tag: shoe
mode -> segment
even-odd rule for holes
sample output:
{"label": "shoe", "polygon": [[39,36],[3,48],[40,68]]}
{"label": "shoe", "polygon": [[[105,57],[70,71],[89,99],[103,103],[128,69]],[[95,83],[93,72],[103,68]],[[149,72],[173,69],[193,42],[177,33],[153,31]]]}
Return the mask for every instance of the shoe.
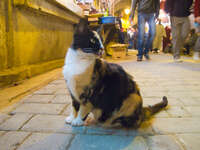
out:
{"label": "shoe", "polygon": [[199,60],[200,59],[199,54],[199,52],[194,52],[193,57],[194,60]]}
{"label": "shoe", "polygon": [[178,63],[182,62],[182,61],[179,57],[178,59],[174,59],[174,62]]}
{"label": "shoe", "polygon": [[142,61],[142,57],[137,57],[137,61]]}
{"label": "shoe", "polygon": [[150,58],[148,54],[145,54],[144,56],[146,60],[150,60]]}

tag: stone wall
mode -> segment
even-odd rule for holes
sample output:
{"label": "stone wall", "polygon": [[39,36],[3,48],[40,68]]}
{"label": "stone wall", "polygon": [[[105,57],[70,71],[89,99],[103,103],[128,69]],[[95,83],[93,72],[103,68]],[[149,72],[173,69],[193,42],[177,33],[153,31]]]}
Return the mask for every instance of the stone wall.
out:
{"label": "stone wall", "polygon": [[6,68],[8,63],[7,53],[6,40],[7,42],[6,29],[7,31],[6,25],[6,21],[5,21],[7,17],[6,13],[5,12],[5,7],[6,7],[4,2],[2,1],[0,1],[0,70],[4,69]]}
{"label": "stone wall", "polygon": [[63,65],[65,54],[72,41],[73,29],[73,25],[77,23],[81,16],[81,14],[74,13],[73,11],[69,9],[61,3],[56,0],[1,0],[0,3],[0,87],[7,85],[12,84],[25,79],[45,72],[61,66]]}

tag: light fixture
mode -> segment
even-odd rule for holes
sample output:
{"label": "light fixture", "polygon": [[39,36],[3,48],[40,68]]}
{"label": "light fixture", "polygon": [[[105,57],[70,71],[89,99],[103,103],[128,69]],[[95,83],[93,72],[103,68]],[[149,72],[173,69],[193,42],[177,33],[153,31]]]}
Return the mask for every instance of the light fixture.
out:
{"label": "light fixture", "polygon": [[125,13],[126,15],[130,14],[130,9],[125,9]]}

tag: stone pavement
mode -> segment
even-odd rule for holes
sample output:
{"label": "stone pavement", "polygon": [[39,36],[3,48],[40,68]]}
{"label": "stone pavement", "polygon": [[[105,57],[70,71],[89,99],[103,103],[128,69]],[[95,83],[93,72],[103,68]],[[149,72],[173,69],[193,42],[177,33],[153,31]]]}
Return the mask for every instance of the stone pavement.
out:
{"label": "stone pavement", "polygon": [[144,123],[138,130],[112,129],[106,129],[95,126],[73,127],[65,124],[64,119],[70,112],[70,108],[71,101],[63,78],[53,81],[44,87],[22,99],[8,112],[4,112],[0,113],[0,150],[199,150],[200,148],[200,67],[200,63],[192,63],[187,60],[181,63],[175,63],[170,61],[171,57],[162,54],[158,55],[153,55],[151,61],[136,62],[129,59],[125,61],[118,61],[130,74],[132,74],[139,85],[144,99],[144,105],[149,105],[159,102],[164,95],[168,97],[169,103],[169,107],[156,115],[150,120]]}

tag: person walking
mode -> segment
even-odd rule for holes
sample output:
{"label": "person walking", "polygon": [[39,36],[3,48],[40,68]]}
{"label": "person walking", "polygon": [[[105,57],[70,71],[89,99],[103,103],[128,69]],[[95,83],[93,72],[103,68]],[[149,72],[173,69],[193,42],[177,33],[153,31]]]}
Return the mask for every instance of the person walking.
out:
{"label": "person walking", "polygon": [[165,27],[166,37],[163,37],[163,52],[165,52],[165,48],[170,44],[171,44],[171,29],[167,26]]}
{"label": "person walking", "polygon": [[[155,23],[155,19],[157,19],[159,15],[160,5],[160,0],[132,0],[131,8],[131,12],[129,17],[130,23],[133,20],[136,8],[137,6],[138,14],[138,48],[137,61],[142,61],[143,57],[143,56],[148,60],[150,59],[149,54],[149,50],[152,49],[152,45],[154,38],[156,30]],[[145,39],[145,25],[147,22],[149,26],[149,28],[146,41]],[[144,42],[145,40],[146,42]]]}
{"label": "person walking", "polygon": [[200,51],[200,0],[195,0],[194,10],[195,22],[197,28],[198,40],[197,38],[196,43],[194,48],[194,52],[193,59],[195,60],[199,60],[200,58],[199,59]]}
{"label": "person walking", "polygon": [[158,24],[156,26],[156,32],[155,37],[153,43],[153,49],[155,52],[162,51],[163,36],[164,37],[166,37],[166,34],[164,26],[161,24],[161,20],[159,18],[158,20]]}
{"label": "person walking", "polygon": [[182,61],[180,58],[180,51],[183,46],[184,42],[188,35],[190,30],[190,21],[188,16],[191,14],[190,9],[193,2],[193,0],[166,0],[165,7],[165,11],[170,14],[171,27],[172,33],[172,41],[173,57],[175,62],[180,62]]}

